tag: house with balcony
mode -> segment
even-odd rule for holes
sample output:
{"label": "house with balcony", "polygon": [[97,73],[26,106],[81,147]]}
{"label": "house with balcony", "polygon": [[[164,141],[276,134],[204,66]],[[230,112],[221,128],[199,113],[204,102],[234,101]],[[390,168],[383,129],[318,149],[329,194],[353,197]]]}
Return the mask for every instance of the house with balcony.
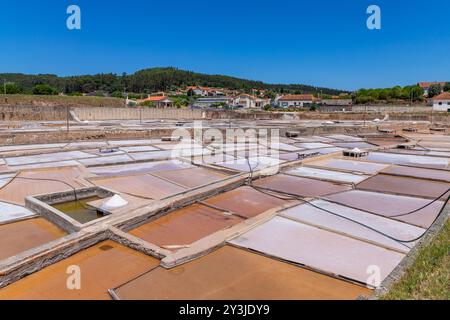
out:
{"label": "house with balcony", "polygon": [[252,95],[246,94],[240,94],[234,97],[234,99],[233,106],[238,107],[240,107],[246,109],[260,109],[264,107],[265,105],[270,104],[270,99],[260,98]]}

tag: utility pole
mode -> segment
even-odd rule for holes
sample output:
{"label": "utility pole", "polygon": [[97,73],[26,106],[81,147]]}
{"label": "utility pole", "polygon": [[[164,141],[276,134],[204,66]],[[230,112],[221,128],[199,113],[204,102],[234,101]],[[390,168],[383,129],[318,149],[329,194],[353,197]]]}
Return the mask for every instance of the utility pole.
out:
{"label": "utility pole", "polygon": [[69,116],[70,112],[69,110],[69,106],[66,106],[66,126],[67,134],[69,134],[70,126]]}
{"label": "utility pole", "polygon": [[4,93],[6,96],[6,79],[4,79]]}
{"label": "utility pole", "polygon": [[367,109],[367,105],[365,105],[364,114],[364,125],[363,125],[365,128],[366,124],[366,119]]}

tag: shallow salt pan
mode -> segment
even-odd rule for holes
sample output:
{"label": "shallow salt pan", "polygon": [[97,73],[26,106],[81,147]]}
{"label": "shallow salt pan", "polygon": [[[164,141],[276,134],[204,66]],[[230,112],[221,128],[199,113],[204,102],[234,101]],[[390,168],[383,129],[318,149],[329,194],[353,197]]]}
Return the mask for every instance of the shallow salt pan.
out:
{"label": "shallow salt pan", "polygon": [[287,171],[288,174],[304,177],[329,180],[342,182],[353,183],[357,183],[361,182],[369,177],[366,176],[329,170],[318,169],[306,167],[298,167],[300,168],[295,168]]}
{"label": "shallow salt pan", "polygon": [[325,137],[341,141],[350,142],[364,141],[364,139],[359,137],[350,136],[346,135],[334,134],[336,135],[330,135]]}
{"label": "shallow salt pan", "polygon": [[6,175],[0,175],[0,188],[1,188],[9,183],[14,175],[12,174],[8,174]]}
{"label": "shallow salt pan", "polygon": [[142,145],[147,145],[155,142],[155,140],[122,140],[120,141],[109,141],[108,144],[112,146],[128,146],[137,145],[135,146]]}
{"label": "shallow salt pan", "polygon": [[20,145],[4,146],[0,147],[0,152],[17,151],[25,150],[42,149],[62,148],[67,145],[65,144],[37,144],[35,145]]}
{"label": "shallow salt pan", "polygon": [[449,160],[445,158],[411,155],[397,154],[385,153],[373,152],[368,155],[367,159],[370,161],[380,162],[387,163],[408,165],[441,168],[447,168],[449,164]]}
{"label": "shallow salt pan", "polygon": [[294,145],[301,148],[310,149],[316,149],[332,147],[334,146],[332,145],[321,143],[297,143]]}
{"label": "shallow salt pan", "polygon": [[81,164],[80,163],[74,160],[67,160],[69,161],[51,162],[43,163],[27,165],[23,165],[11,167],[13,169],[19,171],[19,170],[38,169],[54,168],[59,167],[79,166]]}
{"label": "shallow salt pan", "polygon": [[30,217],[35,215],[36,214],[24,207],[4,202],[0,202],[0,223],[4,223],[9,221],[23,218]]}
{"label": "shallow salt pan", "polygon": [[95,167],[89,168],[89,171],[94,174],[101,176],[131,175],[133,174],[153,172],[169,170],[185,169],[195,167],[188,163],[177,160],[172,160],[168,161],[162,161],[143,163],[139,163],[131,165],[119,165],[115,166]]}
{"label": "shallow salt pan", "polygon": [[95,142],[88,141],[90,142],[77,142],[71,143],[66,146],[66,148],[86,148],[84,147],[94,148],[107,147],[108,144],[105,142]]}
{"label": "shallow salt pan", "polygon": [[359,172],[367,174],[373,174],[378,172],[388,167],[388,165],[376,163],[372,163],[363,161],[358,161],[338,159],[326,159],[328,160],[323,160],[310,163],[309,165],[313,165],[319,167],[341,170],[356,172]]}
{"label": "shallow salt pan", "polygon": [[117,163],[125,162],[129,162],[134,161],[128,155],[124,154],[124,155],[111,156],[107,156],[99,157],[91,159],[85,159],[79,160],[83,165],[88,166],[99,165]]}
{"label": "shallow salt pan", "polygon": [[219,166],[226,167],[234,170],[246,172],[261,170],[270,167],[276,166],[284,162],[280,160],[274,158],[266,157],[251,157],[248,162],[247,159],[238,159],[217,164]]}
{"label": "shallow salt pan", "polygon": [[27,156],[16,157],[6,158],[6,161],[8,165],[16,166],[21,165],[34,164],[50,162],[56,162],[68,160],[74,160],[79,159],[92,158],[96,156],[94,155],[79,151],[71,151],[69,152],[62,152],[43,154],[39,155]]}
{"label": "shallow salt pan", "polygon": [[[422,199],[413,197],[394,195],[357,190],[349,191],[327,196],[326,198],[345,205],[354,207],[358,209],[371,211],[381,216],[390,217],[394,219],[425,228],[427,228],[431,225],[443,206],[445,202],[438,201],[430,205],[430,200]],[[394,217],[420,209],[422,209],[412,214],[399,217]]]}
{"label": "shallow salt pan", "polygon": [[132,153],[133,152],[146,152],[155,151],[159,151],[159,149],[151,146],[133,146],[129,147],[121,147],[120,150],[124,150],[123,151]]}
{"label": "shallow salt pan", "polygon": [[234,245],[256,251],[288,261],[305,265],[324,272],[349,278],[366,284],[369,279],[368,274],[369,267],[377,266],[380,272],[381,282],[385,279],[406,255],[371,244],[329,231],[324,230],[282,217],[274,217],[273,219],[230,241]]}
{"label": "shallow salt pan", "polygon": [[352,221],[353,220],[398,239],[408,241],[416,238],[424,234],[425,229],[384,217],[379,216],[326,201],[320,200],[311,201],[312,205],[304,204],[294,207],[282,212],[281,215],[302,222],[355,237],[359,239],[363,239],[384,247],[390,248],[407,253],[415,243],[402,244]]}

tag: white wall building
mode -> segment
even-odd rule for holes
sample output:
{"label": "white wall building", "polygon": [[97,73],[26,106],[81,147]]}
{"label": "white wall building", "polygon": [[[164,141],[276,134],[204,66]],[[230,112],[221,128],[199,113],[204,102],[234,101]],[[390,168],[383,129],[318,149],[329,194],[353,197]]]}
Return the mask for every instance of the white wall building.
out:
{"label": "white wall building", "polygon": [[233,105],[233,103],[234,99],[232,97],[222,96],[219,96],[215,97],[208,97],[200,98],[195,102],[195,106],[202,107],[211,107],[212,105],[219,104],[224,104],[228,106]]}
{"label": "white wall building", "polygon": [[281,97],[283,98],[278,99],[278,106],[282,108],[299,107],[306,107],[313,104],[315,101],[315,97],[311,94],[301,94],[299,95],[288,95]]}
{"label": "white wall building", "polygon": [[245,109],[255,109],[264,107],[265,105],[270,103],[270,100],[268,99],[259,98],[248,94],[241,94],[234,97],[234,106],[240,106],[244,108]]}
{"label": "white wall building", "polygon": [[450,112],[450,92],[445,92],[441,94],[432,98],[431,100],[432,104],[434,110],[439,111],[446,111]]}
{"label": "white wall building", "polygon": [[187,91],[192,90],[193,93],[198,96],[208,97],[225,96],[225,94],[222,90],[206,87],[194,86],[190,86],[192,87],[187,87]]}

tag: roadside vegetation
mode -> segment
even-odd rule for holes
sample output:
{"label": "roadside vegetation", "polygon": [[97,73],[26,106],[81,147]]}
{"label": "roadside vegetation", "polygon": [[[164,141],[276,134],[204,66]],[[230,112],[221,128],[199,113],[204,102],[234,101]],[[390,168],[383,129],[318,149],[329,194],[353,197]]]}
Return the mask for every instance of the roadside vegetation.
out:
{"label": "roadside vegetation", "polygon": [[407,271],[401,280],[392,288],[388,294],[382,297],[383,300],[450,300],[450,219],[439,235],[434,239],[430,245],[422,249],[418,254],[417,258],[412,266]]}
{"label": "roadside vegetation", "polygon": [[412,86],[407,86],[403,87],[397,86],[392,88],[374,89],[361,89],[357,91],[354,95],[353,99],[356,104],[379,103],[398,103],[404,102],[411,103],[411,102],[415,103],[424,101],[424,90],[420,87],[416,85]]}
{"label": "roadside vegetation", "polygon": [[40,106],[70,106],[75,107],[79,106],[102,107],[124,107],[125,103],[124,99],[112,98],[113,97],[70,96],[48,95],[27,95],[23,94],[7,95],[0,94],[0,105],[27,105],[31,106],[35,105]]}

